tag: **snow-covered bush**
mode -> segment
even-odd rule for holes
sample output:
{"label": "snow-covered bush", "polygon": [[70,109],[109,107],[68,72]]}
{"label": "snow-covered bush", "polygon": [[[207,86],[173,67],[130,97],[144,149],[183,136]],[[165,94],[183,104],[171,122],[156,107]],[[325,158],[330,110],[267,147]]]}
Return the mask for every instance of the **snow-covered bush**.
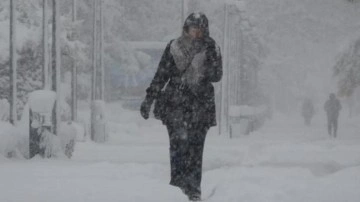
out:
{"label": "snow-covered bush", "polygon": [[[35,91],[29,95],[29,103],[25,105],[21,119],[18,125],[18,138],[16,142],[16,148],[25,158],[29,158],[29,130],[30,132],[29,123],[30,119],[29,115],[30,111],[30,105],[32,106],[31,109],[35,112],[40,112],[40,114],[45,114],[47,113],[43,110],[50,107],[50,112],[52,105],[44,103],[47,101],[54,101],[55,97],[55,93],[51,91],[46,91],[43,90],[39,91]],[[45,131],[43,134],[43,140],[40,145],[40,146],[45,148],[45,156],[53,156],[57,157],[66,155],[70,158],[74,150],[76,140],[76,136],[77,130],[74,125],[66,121],[62,121],[59,127],[58,135],[54,135],[49,131]],[[62,119],[69,116],[66,114],[70,111],[66,110],[68,106],[66,102],[61,102],[61,115]],[[45,128],[39,128],[43,130]]]}
{"label": "snow-covered bush", "polygon": [[0,99],[0,121],[8,121],[9,119],[9,108],[10,110],[9,102],[5,99]]}
{"label": "snow-covered bush", "polygon": [[85,141],[86,132],[85,128],[85,123],[81,124],[82,123],[71,122],[71,126],[74,128],[76,136],[76,140],[79,141]]}
{"label": "snow-covered bush", "polygon": [[67,123],[63,122],[60,124],[60,128],[57,136],[53,134],[49,131],[44,131],[43,135],[43,139],[40,144],[40,148],[44,148],[45,150],[45,157],[60,157],[65,155],[69,158],[71,158],[74,150],[76,139],[76,130],[74,126],[70,123]]}
{"label": "snow-covered bush", "polygon": [[351,96],[355,90],[356,88],[360,86],[360,38],[355,41],[344,51],[342,53],[338,59],[334,67],[334,73],[335,75],[338,79],[338,84],[339,94],[342,96]]}
{"label": "snow-covered bush", "polygon": [[19,139],[19,136],[15,127],[14,126],[7,122],[0,122],[0,155],[6,156],[7,157],[14,156],[16,153],[17,147],[17,143]]}
{"label": "snow-covered bush", "polygon": [[77,130],[76,125],[70,122],[64,123],[66,122],[62,122],[62,124],[60,124],[60,128],[58,136],[55,137],[58,137],[60,139],[61,153],[65,154],[68,158],[71,158],[75,147],[77,134]]}

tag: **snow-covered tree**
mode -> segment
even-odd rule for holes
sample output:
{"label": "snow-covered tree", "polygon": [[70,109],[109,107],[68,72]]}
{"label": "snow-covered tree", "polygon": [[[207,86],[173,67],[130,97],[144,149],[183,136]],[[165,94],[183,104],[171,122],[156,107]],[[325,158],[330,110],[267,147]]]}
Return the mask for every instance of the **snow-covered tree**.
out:
{"label": "snow-covered tree", "polygon": [[[18,100],[17,104],[18,110],[18,115],[20,114],[24,104],[27,101],[28,93],[42,88],[42,80],[43,54],[42,29],[43,1],[37,0],[17,0],[16,8],[17,16],[17,46],[16,48],[18,56],[17,65],[18,63],[18,73],[17,77],[18,83],[18,90],[17,94]],[[87,71],[89,58],[87,53],[89,48],[86,44],[78,39],[73,41],[72,34],[78,35],[83,28],[81,19],[72,23],[71,13],[64,13],[68,10],[62,9],[61,20],[62,31],[60,34],[60,41],[62,54],[63,66],[62,78],[64,78],[65,73],[71,70],[71,62],[74,57],[81,74]],[[5,28],[0,30],[0,85],[0,97],[9,99],[9,66],[10,62],[9,57],[9,20],[10,16],[9,7],[9,1],[0,1],[0,9],[5,12],[0,12],[0,26]],[[67,97],[68,103],[70,100],[70,91],[63,94]],[[51,45],[51,38],[48,36],[47,44]],[[47,28],[50,32],[51,26],[51,22]],[[80,85],[88,85],[85,81]],[[86,89],[86,87],[81,87],[81,89]],[[61,0],[61,5],[63,5]]]}
{"label": "snow-covered tree", "polygon": [[[15,96],[19,98],[15,104],[18,108],[12,111],[17,111],[17,115],[21,113],[21,109],[26,99],[24,95],[29,88],[36,86],[37,75],[38,71],[34,70],[40,66],[31,66],[28,64],[38,65],[36,57],[38,56],[38,52],[36,44],[37,40],[38,28],[36,2],[32,0],[28,1],[21,0],[17,0],[13,7],[16,8],[16,17],[12,22],[17,24],[17,31],[13,37],[18,39],[16,41],[16,46],[14,46],[12,55],[14,55],[16,50],[17,59],[14,64],[17,65],[17,92]],[[2,98],[10,100],[11,94],[10,90],[15,85],[8,85],[11,83],[9,77],[11,60],[10,59],[10,48],[2,48],[0,62],[0,66],[2,66],[0,73],[0,83],[2,83],[0,90]],[[1,12],[0,16],[0,26],[2,27],[10,23],[10,12]],[[9,33],[0,32],[0,43],[6,44],[8,41]],[[0,6],[4,11],[9,11],[9,4],[3,3]],[[10,29],[1,29],[7,32]]]}
{"label": "snow-covered tree", "polygon": [[353,43],[352,43],[348,49],[342,53],[335,65],[334,67],[334,71],[335,75],[338,79],[338,85],[339,95],[344,96],[351,96],[355,90],[356,88],[360,86],[360,38]]}

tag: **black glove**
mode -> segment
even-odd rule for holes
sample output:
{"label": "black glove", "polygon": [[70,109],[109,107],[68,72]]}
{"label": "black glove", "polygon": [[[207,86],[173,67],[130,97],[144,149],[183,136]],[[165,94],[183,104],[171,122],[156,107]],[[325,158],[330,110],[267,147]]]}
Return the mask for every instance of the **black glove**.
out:
{"label": "black glove", "polygon": [[149,115],[152,103],[152,100],[146,98],[142,103],[141,106],[140,111],[141,115],[144,119],[148,119],[149,117]]}

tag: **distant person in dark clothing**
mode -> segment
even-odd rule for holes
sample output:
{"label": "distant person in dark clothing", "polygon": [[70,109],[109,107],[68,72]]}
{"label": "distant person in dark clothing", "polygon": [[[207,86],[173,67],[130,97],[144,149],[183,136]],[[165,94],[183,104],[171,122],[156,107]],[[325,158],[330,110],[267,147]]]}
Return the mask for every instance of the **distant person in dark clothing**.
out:
{"label": "distant person in dark clothing", "polygon": [[215,101],[214,88],[212,83],[220,81],[222,74],[222,62],[220,50],[215,41],[210,37],[207,17],[201,13],[192,13],[186,20],[183,27],[182,35],[178,38],[169,42],[164,52],[154,77],[149,87],[146,91],[146,96],[141,106],[141,114],[146,120],[149,116],[149,111],[154,100],[156,100],[155,107],[161,106],[160,114],[155,114],[166,126],[169,134],[170,144],[171,185],[179,187],[188,197],[192,201],[201,201],[201,195],[202,159],[205,140],[209,128],[216,125]]}
{"label": "distant person in dark clothing", "polygon": [[336,97],[334,93],[331,93],[328,100],[325,103],[324,108],[327,114],[327,118],[328,120],[327,124],[328,128],[328,132],[330,136],[336,137],[337,135],[338,122],[339,112],[340,111],[342,107],[339,100]]}
{"label": "distant person in dark clothing", "polygon": [[312,103],[311,99],[307,98],[306,98],[303,103],[302,106],[302,115],[304,119],[305,124],[306,126],[310,126],[311,124],[311,120],[314,115],[315,112],[313,103]]}

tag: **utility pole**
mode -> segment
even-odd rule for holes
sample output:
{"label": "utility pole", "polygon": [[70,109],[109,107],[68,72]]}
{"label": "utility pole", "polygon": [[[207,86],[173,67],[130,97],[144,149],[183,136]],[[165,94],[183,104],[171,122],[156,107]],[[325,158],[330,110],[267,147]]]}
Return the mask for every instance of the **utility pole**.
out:
{"label": "utility pole", "polygon": [[[74,56],[72,59],[72,64],[71,91],[71,117],[72,121],[76,121],[77,119],[77,69],[76,60]],[[75,23],[77,19],[77,0],[72,0],[72,22]],[[76,36],[75,27],[73,29],[72,36],[72,40],[75,40]]]}
{"label": "utility pole", "polygon": [[61,95],[60,82],[61,84],[60,77],[61,74],[60,69],[61,61],[59,38],[60,29],[59,24],[60,26],[59,19],[60,14],[59,11],[59,7],[58,3],[61,2],[57,0],[53,0],[53,15],[52,36],[52,90],[57,93],[56,94],[56,101],[54,109],[52,119],[53,117],[53,132],[56,136],[59,129],[59,124],[61,120],[60,111],[60,105]]}
{"label": "utility pole", "polygon": [[16,4],[15,0],[10,0],[10,53],[10,93],[9,97],[10,103],[10,122],[14,125],[18,124],[17,123],[17,112],[16,108],[17,98],[17,63],[16,42]]}
{"label": "utility pole", "polygon": [[229,126],[229,99],[228,90],[229,86],[228,75],[229,74],[228,67],[228,33],[229,29],[228,22],[228,5],[226,2],[224,5],[224,27],[223,48],[223,78],[221,82],[221,106],[220,119],[219,134],[221,134],[224,132],[228,132]]}
{"label": "utility pole", "polygon": [[[105,83],[104,76],[104,64],[103,57],[104,59],[103,48],[103,13],[102,9],[103,4],[102,0],[94,0],[94,7],[93,42],[93,54],[92,77],[92,85],[91,108],[91,139],[96,142],[105,142],[108,136],[106,131],[105,108],[105,104],[104,97],[105,99],[104,84]],[[97,29],[98,24],[100,30]]]}
{"label": "utility pole", "polygon": [[92,70],[91,89],[91,134],[91,139],[94,140],[95,130],[96,115],[95,114],[95,100],[97,99],[96,92],[97,69],[97,9],[97,0],[93,0],[93,45],[92,49],[93,53],[92,60]]}
{"label": "utility pole", "polygon": [[42,41],[43,45],[43,66],[42,73],[43,89],[50,89],[49,84],[49,66],[48,45],[48,16],[47,11],[48,7],[47,0],[43,0],[43,19],[42,23],[43,29],[42,37],[43,37]]}
{"label": "utility pole", "polygon": [[91,89],[91,101],[96,100],[96,86],[97,68],[97,50],[97,25],[96,27],[97,21],[97,0],[93,0],[93,40],[92,55],[93,53],[92,60],[92,70]]}
{"label": "utility pole", "polygon": [[99,50],[100,68],[100,99],[104,101],[105,101],[105,75],[104,58],[104,47],[103,49],[104,43],[104,33],[103,29],[104,27],[103,8],[103,2],[104,1],[100,0],[100,6],[99,4],[100,14],[100,35]]}
{"label": "utility pole", "polygon": [[[236,60],[237,65],[236,66],[236,83],[235,81],[236,87],[236,104],[239,105],[241,104],[240,100],[241,90],[240,80],[241,76],[241,69],[243,65],[242,62],[243,64],[242,56],[243,58],[243,51],[242,53],[243,47],[242,34],[240,26],[241,26],[241,22],[240,19],[237,19],[237,21],[236,26],[237,24],[236,33],[236,55],[238,56]],[[241,16],[240,17],[241,19]]]}

